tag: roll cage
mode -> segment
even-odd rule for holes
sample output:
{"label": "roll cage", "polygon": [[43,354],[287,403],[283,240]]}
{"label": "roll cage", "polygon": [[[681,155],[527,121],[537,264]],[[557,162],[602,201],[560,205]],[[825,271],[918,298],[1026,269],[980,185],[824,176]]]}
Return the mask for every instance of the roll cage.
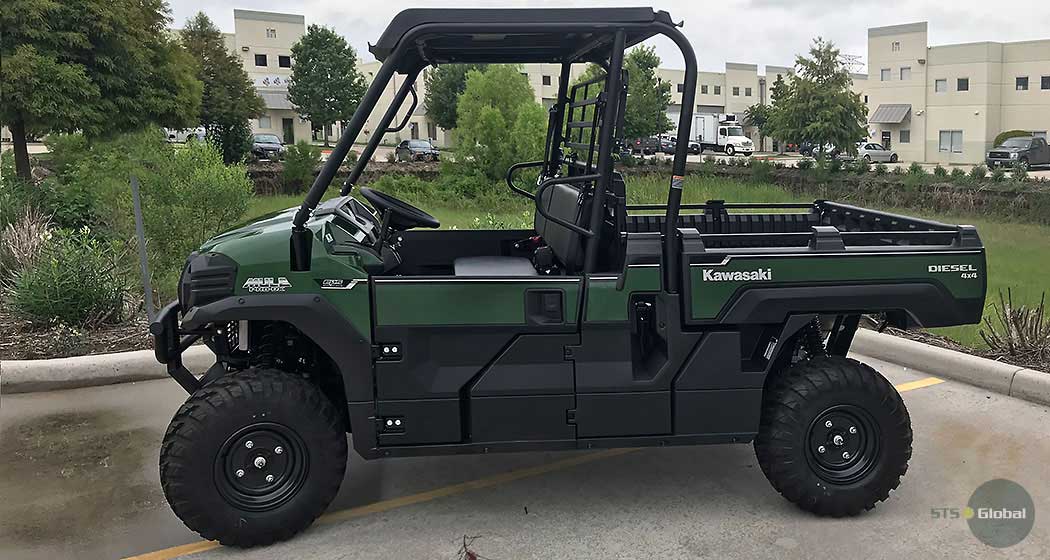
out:
{"label": "roll cage", "polygon": [[[408,9],[397,15],[370,51],[383,63],[293,219],[290,248],[292,270],[309,270],[313,240],[306,224],[396,72],[405,77],[342,186],[342,194],[348,194],[368,164],[384,134],[402,129],[409,119],[390,127],[400,107],[411,94],[413,109],[418,101],[412,84],[427,65],[455,63],[554,63],[561,64],[557,100],[550,110],[544,161],[519,163],[508,169],[507,184],[513,191],[537,202],[537,213],[585,237],[583,272],[595,272],[602,235],[601,223],[611,200],[622,205],[622,183],[614,181],[613,154],[622,138],[623,118],[626,101],[626,78],[623,66],[624,50],[658,34],[670,38],[681,51],[685,66],[683,94],[662,239],[664,285],[668,293],[678,293],[681,279],[671,272],[679,269],[681,239],[677,227],[697,78],[696,58],[691,45],[667,12],[643,8],[585,8],[577,9]],[[587,228],[548,214],[539,202],[546,190],[556,183],[584,185],[593,199]],[[606,75],[569,87],[570,70],[573,63],[596,63],[604,69]],[[533,194],[515,185],[514,173],[525,168],[540,168],[540,176]]]}

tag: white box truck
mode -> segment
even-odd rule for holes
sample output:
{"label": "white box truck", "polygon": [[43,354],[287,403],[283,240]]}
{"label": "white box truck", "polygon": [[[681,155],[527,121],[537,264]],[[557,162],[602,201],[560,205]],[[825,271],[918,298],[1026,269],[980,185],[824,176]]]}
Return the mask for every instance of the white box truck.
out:
{"label": "white box truck", "polygon": [[696,154],[706,150],[713,150],[731,156],[739,154],[748,156],[754,152],[754,143],[744,134],[742,125],[736,120],[736,115],[728,114],[699,114],[694,116],[694,141],[697,146],[692,146]]}

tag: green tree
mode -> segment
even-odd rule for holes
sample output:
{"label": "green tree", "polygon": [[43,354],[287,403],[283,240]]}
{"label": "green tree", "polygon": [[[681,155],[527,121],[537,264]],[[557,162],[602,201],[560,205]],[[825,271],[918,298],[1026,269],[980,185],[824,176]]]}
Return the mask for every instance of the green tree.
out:
{"label": "green tree", "polygon": [[180,34],[182,43],[196,61],[196,73],[203,85],[203,94],[197,121],[207,127],[208,138],[219,145],[226,163],[243,160],[250,148],[250,143],[246,141],[248,130],[247,121],[262,114],[263,103],[237,56],[227,49],[221,32],[202,11],[188,20]]}
{"label": "green tree", "polygon": [[546,111],[535,101],[533,90],[517,65],[490,65],[484,71],[472,70],[468,72],[466,86],[457,106],[458,124],[456,128],[457,162],[455,167],[468,172],[480,174],[491,180],[498,181],[503,179],[509,166],[516,162],[541,159],[544,146]]}
{"label": "green tree", "polygon": [[[352,47],[332,29],[312,24],[307,31],[290,50],[295,63],[292,70],[291,82],[288,87],[288,98],[300,116],[310,120],[316,130],[339,121],[348,120],[356,110],[366,88],[365,79],[357,68],[357,55]],[[324,137],[325,146],[329,145],[326,133]]]}
{"label": "green tree", "polygon": [[852,79],[848,68],[840,52],[833,44],[818,37],[809,50],[809,56],[800,55],[796,57],[794,74],[782,84],[774,94],[769,123],[770,134],[778,138],[799,143],[807,141],[817,145],[831,144],[852,154],[856,153],[855,142],[867,136],[866,126],[867,108],[859,95],[851,91]]}
{"label": "green tree", "polygon": [[482,64],[445,64],[428,70],[425,82],[426,86],[424,101],[428,116],[436,125],[448,130],[456,129],[457,124],[457,106],[459,98],[466,86],[467,74],[472,70],[483,71],[486,66]]}
{"label": "green tree", "polygon": [[[667,107],[671,102],[671,84],[660,80],[655,73],[661,62],[653,47],[644,45],[633,48],[624,58],[624,66],[628,75],[628,98],[624,121],[624,138],[649,137],[664,133],[672,129],[674,125],[666,114]],[[593,79],[606,73],[598,65],[590,64],[576,83]]]}
{"label": "green tree", "polygon": [[164,0],[5,0],[0,9],[0,57],[4,61],[0,69],[0,121],[10,126],[14,142],[17,175],[25,179],[30,178],[27,137],[57,132],[81,130],[92,138],[141,128],[151,123],[180,128],[188,126],[195,120],[201,97],[201,84],[194,76],[190,57],[167,33],[170,11]]}

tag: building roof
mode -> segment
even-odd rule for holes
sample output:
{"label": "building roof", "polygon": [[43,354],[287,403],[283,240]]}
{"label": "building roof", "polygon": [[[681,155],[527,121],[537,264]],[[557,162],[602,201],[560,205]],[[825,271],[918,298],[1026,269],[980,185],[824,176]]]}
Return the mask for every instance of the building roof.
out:
{"label": "building roof", "polygon": [[886,124],[899,124],[909,115],[911,108],[911,104],[880,104],[869,119],[869,123]]}
{"label": "building roof", "polygon": [[260,97],[263,99],[264,104],[267,109],[279,109],[292,110],[293,107],[287,96],[286,92],[280,91],[282,92],[259,92]]}

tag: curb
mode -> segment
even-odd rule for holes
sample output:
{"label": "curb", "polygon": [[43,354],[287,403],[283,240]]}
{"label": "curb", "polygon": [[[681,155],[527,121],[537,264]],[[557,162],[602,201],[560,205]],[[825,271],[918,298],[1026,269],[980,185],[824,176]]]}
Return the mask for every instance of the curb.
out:
{"label": "curb", "polygon": [[[7,360],[0,362],[0,393],[7,394],[59,390],[165,378],[168,377],[165,366],[157,362],[152,349],[128,352],[38,360]],[[183,353],[184,365],[193,372],[205,371],[215,362],[215,355],[204,345],[194,345]]]}
{"label": "curb", "polygon": [[864,329],[858,329],[850,351],[908,368],[913,369],[987,389],[997,393],[1045,405],[1050,405],[1050,374],[934,346],[903,338]]}

